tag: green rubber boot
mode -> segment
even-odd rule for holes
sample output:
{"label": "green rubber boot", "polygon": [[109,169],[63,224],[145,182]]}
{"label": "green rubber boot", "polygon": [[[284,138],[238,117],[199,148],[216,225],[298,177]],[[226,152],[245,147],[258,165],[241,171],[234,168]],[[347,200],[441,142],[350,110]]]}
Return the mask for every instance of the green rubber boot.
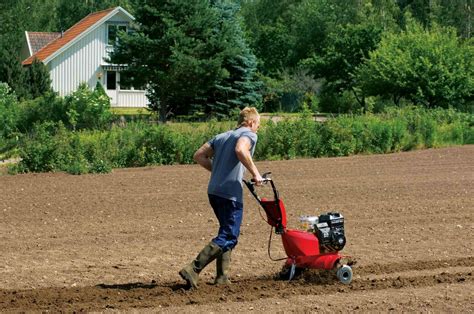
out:
{"label": "green rubber boot", "polygon": [[229,267],[230,269],[231,255],[231,250],[228,250],[217,257],[216,262],[216,277],[214,283],[214,284],[219,285],[229,285],[232,283],[231,282],[228,277]]}
{"label": "green rubber boot", "polygon": [[218,246],[212,242],[206,245],[192,262],[179,271],[180,276],[187,281],[188,285],[194,288],[198,288],[199,274],[204,268],[218,256],[222,255],[222,249]]}

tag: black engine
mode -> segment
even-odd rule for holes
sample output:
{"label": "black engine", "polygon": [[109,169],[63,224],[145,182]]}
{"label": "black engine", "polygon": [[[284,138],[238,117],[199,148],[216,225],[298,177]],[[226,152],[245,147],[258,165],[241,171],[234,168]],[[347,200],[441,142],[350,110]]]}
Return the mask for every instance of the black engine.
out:
{"label": "black engine", "polygon": [[327,252],[338,251],[342,250],[346,243],[346,239],[344,233],[344,218],[341,214],[337,213],[329,213],[318,216],[318,221],[316,225],[314,230],[319,241],[320,249],[321,252]]}

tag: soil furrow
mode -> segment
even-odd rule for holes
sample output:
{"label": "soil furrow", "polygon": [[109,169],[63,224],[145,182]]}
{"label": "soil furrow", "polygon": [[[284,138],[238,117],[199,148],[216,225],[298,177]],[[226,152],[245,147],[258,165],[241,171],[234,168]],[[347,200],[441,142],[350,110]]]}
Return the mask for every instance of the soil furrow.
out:
{"label": "soil furrow", "polygon": [[387,277],[376,279],[359,279],[346,286],[338,283],[332,274],[312,274],[291,282],[281,281],[276,281],[270,278],[246,279],[236,282],[230,287],[217,287],[203,283],[198,290],[187,290],[181,283],[175,282],[163,284],[149,283],[137,283],[110,285],[101,285],[94,287],[62,288],[52,288],[18,291],[0,290],[0,307],[4,310],[20,311],[27,310],[54,310],[62,311],[67,310],[84,311],[101,310],[109,308],[118,309],[175,306],[193,304],[208,304],[226,302],[247,302],[267,298],[285,298],[297,295],[321,295],[337,293],[348,293],[388,289],[396,289],[433,286],[443,284],[464,283],[468,284],[474,282],[472,271],[450,273],[442,271],[432,275]]}
{"label": "soil furrow", "polygon": [[428,260],[408,261],[401,263],[392,263],[380,264],[380,263],[365,265],[360,266],[356,264],[353,272],[361,276],[372,274],[375,275],[386,274],[410,271],[415,271],[439,269],[445,269],[451,267],[474,267],[474,257],[472,256],[465,257],[449,259],[437,260],[439,261]]}

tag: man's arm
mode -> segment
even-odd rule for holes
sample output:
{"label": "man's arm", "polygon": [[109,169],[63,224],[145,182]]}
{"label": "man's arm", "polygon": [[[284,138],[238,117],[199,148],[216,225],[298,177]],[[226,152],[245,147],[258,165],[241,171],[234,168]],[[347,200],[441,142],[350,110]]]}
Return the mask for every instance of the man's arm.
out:
{"label": "man's arm", "polygon": [[206,169],[210,171],[212,171],[212,163],[211,159],[214,154],[214,152],[212,148],[209,144],[210,143],[205,143],[195,152],[194,157],[194,161],[195,161],[200,165]]}
{"label": "man's arm", "polygon": [[240,161],[252,175],[252,179],[258,184],[263,180],[257,168],[254,163],[250,152],[251,148],[251,141],[247,136],[243,136],[238,139],[235,150],[237,156]]}

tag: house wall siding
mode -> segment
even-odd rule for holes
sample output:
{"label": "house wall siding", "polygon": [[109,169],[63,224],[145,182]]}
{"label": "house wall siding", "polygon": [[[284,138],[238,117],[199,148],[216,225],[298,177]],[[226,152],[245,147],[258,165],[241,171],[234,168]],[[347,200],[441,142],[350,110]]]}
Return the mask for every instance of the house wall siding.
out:
{"label": "house wall siding", "polygon": [[[99,80],[105,86],[105,73],[101,66],[108,63],[104,59],[108,58],[108,52],[111,48],[107,44],[107,27],[108,23],[132,22],[126,14],[119,12],[113,16],[62,52],[48,62],[47,66],[50,71],[53,89],[58,92],[60,96],[66,96],[77,90],[81,83],[86,83],[90,88],[94,88]],[[111,91],[107,90],[107,94],[111,97],[111,105],[114,107],[145,107],[148,102],[144,91]]]}
{"label": "house wall siding", "polygon": [[125,91],[120,91],[118,94],[118,100],[114,107],[134,107],[136,108],[145,107],[145,104],[149,104],[149,102],[144,91],[135,91],[127,90]]}
{"label": "house wall siding", "polygon": [[97,76],[100,70],[100,66],[104,57],[106,57],[105,40],[105,25],[101,25],[59,55],[50,62],[52,85],[53,89],[63,96],[67,95],[76,90],[80,84],[84,82],[88,84],[91,88],[95,86],[97,82]]}
{"label": "house wall siding", "polygon": [[131,21],[124,13],[120,12],[118,12],[118,13],[111,17],[108,21],[117,22],[131,22]]}

